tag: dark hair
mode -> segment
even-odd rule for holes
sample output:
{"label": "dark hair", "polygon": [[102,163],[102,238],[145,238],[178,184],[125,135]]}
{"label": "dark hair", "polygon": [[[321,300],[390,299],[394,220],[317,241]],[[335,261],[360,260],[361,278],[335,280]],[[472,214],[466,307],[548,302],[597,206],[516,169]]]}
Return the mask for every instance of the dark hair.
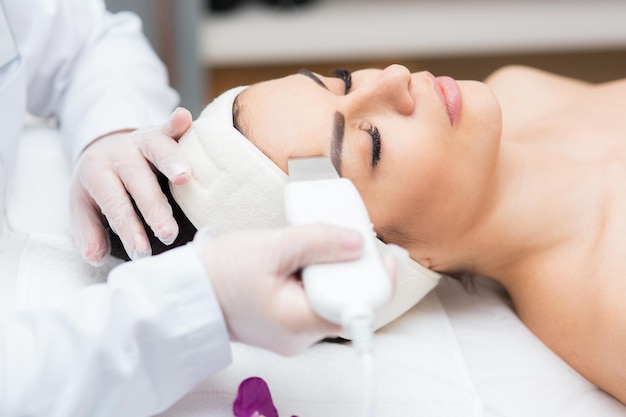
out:
{"label": "dark hair", "polygon": [[[145,229],[152,248],[152,254],[155,255],[185,244],[192,240],[197,230],[185,215],[180,207],[176,202],[173,197],[170,190],[167,178],[162,174],[157,172],[156,175],[161,188],[172,208],[174,218],[177,222],[179,227],[179,233],[174,242],[170,245],[166,245],[157,238],[147,224],[133,201],[133,205]],[[107,232],[111,245],[111,255],[115,257],[126,261],[130,260],[118,235],[108,226]]]}

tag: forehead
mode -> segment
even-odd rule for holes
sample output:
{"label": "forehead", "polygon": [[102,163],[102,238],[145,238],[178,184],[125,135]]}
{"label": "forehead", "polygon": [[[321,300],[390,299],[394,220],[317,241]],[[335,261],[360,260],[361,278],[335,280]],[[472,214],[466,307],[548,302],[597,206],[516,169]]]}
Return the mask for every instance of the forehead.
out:
{"label": "forehead", "polygon": [[241,93],[238,99],[239,108],[239,120],[244,135],[280,167],[286,172],[288,158],[292,157],[322,155],[326,154],[332,132],[332,122],[333,112],[324,89],[305,77],[297,74],[252,85]]}

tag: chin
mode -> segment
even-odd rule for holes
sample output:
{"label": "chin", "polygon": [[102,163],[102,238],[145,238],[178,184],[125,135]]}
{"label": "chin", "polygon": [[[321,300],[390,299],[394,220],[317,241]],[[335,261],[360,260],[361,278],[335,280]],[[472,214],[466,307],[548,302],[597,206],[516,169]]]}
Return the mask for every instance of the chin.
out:
{"label": "chin", "polygon": [[473,133],[472,136],[478,135],[482,137],[490,137],[499,139],[502,125],[502,119],[500,106],[498,101],[492,90],[484,83],[477,81],[458,81],[462,96],[462,108],[459,126],[463,126],[463,129]]}

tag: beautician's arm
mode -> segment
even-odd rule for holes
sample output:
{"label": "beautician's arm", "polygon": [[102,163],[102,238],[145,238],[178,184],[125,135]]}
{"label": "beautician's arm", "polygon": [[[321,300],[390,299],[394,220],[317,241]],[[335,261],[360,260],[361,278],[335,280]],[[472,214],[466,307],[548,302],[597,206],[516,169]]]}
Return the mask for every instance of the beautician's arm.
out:
{"label": "beautician's arm", "polygon": [[169,85],[167,70],[142,33],[142,22],[136,15],[126,12],[114,14],[107,11],[104,0],[5,0],[4,2],[26,70],[28,90],[27,110],[38,117],[56,117],[66,140],[69,161],[76,161],[84,148],[95,139],[111,132],[163,124],[177,103],[178,95]]}
{"label": "beautician's arm", "polygon": [[[100,145],[89,152],[103,163],[90,170],[85,166],[78,170],[89,205],[73,199],[72,206],[83,203],[82,209],[89,211],[82,218],[75,218],[74,236],[85,259],[97,265],[108,252],[108,245],[102,229],[106,223],[101,212],[108,218],[134,257],[148,253],[149,246],[144,245],[145,237],[133,212],[129,218],[127,191],[145,206],[155,207],[147,217],[157,230],[157,236],[166,241],[173,240],[178,230],[155,178],[150,178],[150,162],[160,169],[165,165],[179,169],[172,174],[171,170],[162,173],[184,181],[185,172],[184,160],[176,160],[176,154],[165,155],[151,151],[154,147],[161,148],[163,131],[157,131],[158,135],[149,146],[135,147],[137,141],[127,133],[138,128],[164,125],[178,101],[178,94],[170,87],[166,70],[143,34],[140,19],[135,15],[127,12],[114,14],[107,12],[104,0],[5,0],[4,4],[26,69],[27,107],[30,113],[43,118],[57,117],[64,137],[69,161],[74,164],[86,148],[96,140],[108,143],[108,148]],[[98,171],[104,164],[105,157],[118,169]],[[102,195],[103,186],[114,187],[109,194]],[[106,178],[97,180],[99,174]]]}
{"label": "beautician's arm", "polygon": [[113,270],[107,284],[95,285],[80,291],[61,308],[27,311],[8,316],[0,322],[0,416],[44,416],[48,417],[85,416],[95,417],[114,416],[132,417],[153,415],[167,408],[205,378],[230,363],[228,335],[218,303],[193,246],[189,245],[149,259],[125,264]]}
{"label": "beautician's arm", "polygon": [[153,415],[166,409],[204,379],[230,363],[229,339],[262,347],[284,354],[296,354],[316,341],[339,330],[337,325],[325,322],[311,311],[297,276],[301,268],[309,264],[352,260],[361,255],[363,242],[359,232],[319,225],[294,228],[235,233],[212,238],[201,231],[194,243],[151,257],[119,266],[111,272],[107,284],[95,285],[80,291],[61,308],[24,311],[0,320],[0,416],[60,417],[73,416],[105,417],[114,416],[132,417]]}

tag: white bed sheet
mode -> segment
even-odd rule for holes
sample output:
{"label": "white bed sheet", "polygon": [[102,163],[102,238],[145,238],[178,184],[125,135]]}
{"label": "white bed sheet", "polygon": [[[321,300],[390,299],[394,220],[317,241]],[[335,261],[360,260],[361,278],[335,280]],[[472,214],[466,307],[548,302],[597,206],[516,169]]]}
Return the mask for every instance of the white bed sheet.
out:
{"label": "white bed sheet", "polygon": [[[626,416],[626,407],[585,380],[544,346],[515,316],[504,291],[489,279],[479,279],[474,293],[469,293],[456,283],[444,280],[429,297],[378,335],[376,341],[383,370],[379,370],[382,408],[379,415],[409,416],[444,415],[463,409],[467,415],[502,417],[533,416]],[[236,364],[203,384],[162,416],[229,415],[229,406],[239,381],[256,373],[267,379],[279,405],[279,411],[305,417],[310,414],[298,414],[299,410],[319,410],[318,415],[356,415],[351,410],[358,397],[358,387],[351,382],[356,374],[343,371],[354,364],[355,358],[346,346],[318,345],[299,358],[282,358],[257,349],[234,345]],[[47,127],[30,127],[25,133],[21,144],[16,179],[10,191],[7,212],[9,226],[27,239],[22,265],[35,265],[33,258],[74,265],[57,288],[59,296],[76,284],[66,277],[88,274],[96,281],[104,280],[103,270],[85,270],[71,244],[67,214],[67,183],[69,172],[61,150],[57,132]],[[34,291],[18,285],[17,306],[23,308],[50,301],[48,291]],[[432,405],[446,398],[444,384],[455,394],[438,408],[442,413],[438,414],[426,404],[416,405],[416,393],[432,392]],[[430,356],[432,365],[445,358],[453,362],[452,366],[429,367],[423,359]],[[441,379],[440,387],[432,383],[434,375]],[[449,404],[454,396],[464,399],[456,404]],[[431,349],[439,343],[443,352],[436,353]],[[335,371],[330,373],[325,364],[333,363]],[[36,276],[36,268],[31,268],[28,277]],[[50,255],[61,250],[64,256]],[[51,256],[36,258],[45,252]],[[469,395],[474,389],[479,397]]]}
{"label": "white bed sheet", "polygon": [[469,370],[485,406],[485,416],[497,417],[562,416],[574,417],[605,416],[626,416],[626,406],[599,389],[581,376],[557,356],[527,329],[514,313],[507,295],[500,285],[486,278],[478,278],[474,292],[469,292],[450,279],[442,280],[436,291],[449,318]]}

